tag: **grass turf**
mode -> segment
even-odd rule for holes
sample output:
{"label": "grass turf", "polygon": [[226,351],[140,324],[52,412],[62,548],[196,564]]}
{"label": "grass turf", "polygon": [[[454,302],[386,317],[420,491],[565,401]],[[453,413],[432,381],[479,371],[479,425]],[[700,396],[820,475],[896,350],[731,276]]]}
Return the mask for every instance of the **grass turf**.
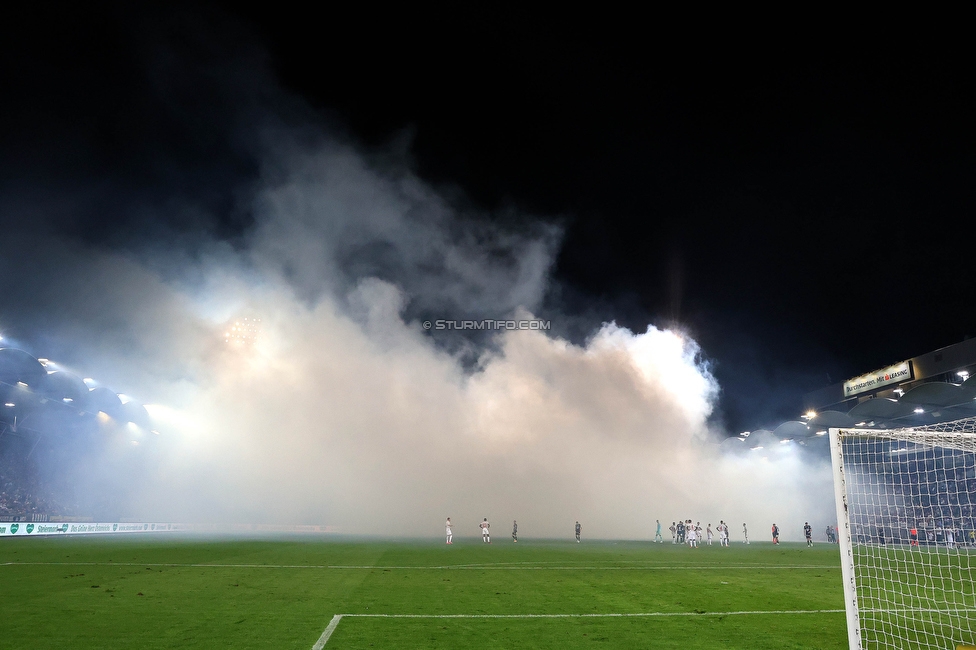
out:
{"label": "grass turf", "polygon": [[540,648],[640,647],[695,649],[700,648],[846,648],[845,618],[843,612],[724,615],[720,612],[844,609],[837,547],[824,544],[808,550],[803,544],[689,548],[642,542],[572,542],[499,539],[489,546],[476,539],[455,539],[456,543],[330,540],[316,537],[237,540],[153,537],[3,539],[0,545],[0,647],[55,646],[78,648],[311,648],[335,614],[494,615],[684,613],[691,616],[529,618],[395,618],[343,617],[325,648],[535,647]]}

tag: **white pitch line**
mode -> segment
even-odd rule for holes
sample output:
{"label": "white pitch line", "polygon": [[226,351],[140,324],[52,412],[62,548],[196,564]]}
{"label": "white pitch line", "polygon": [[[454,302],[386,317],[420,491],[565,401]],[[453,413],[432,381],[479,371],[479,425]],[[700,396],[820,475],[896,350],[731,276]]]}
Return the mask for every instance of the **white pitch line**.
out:
{"label": "white pitch line", "polygon": [[110,566],[129,567],[212,568],[297,569],[370,570],[492,570],[513,571],[526,570],[533,571],[546,570],[561,571],[578,570],[651,571],[662,570],[666,571],[679,570],[733,570],[828,569],[840,568],[834,565],[761,565],[757,564],[735,565],[680,565],[614,566],[585,565],[577,566],[532,566],[524,564],[514,565],[506,563],[498,565],[479,564],[475,565],[320,565],[229,563],[169,563],[147,562],[33,562],[9,561],[0,563],[0,566]]}
{"label": "white pitch line", "polygon": [[334,615],[330,622],[312,648],[312,650],[322,650],[343,617],[343,615]]}
{"label": "white pitch line", "polygon": [[342,619],[351,617],[360,618],[425,619],[554,619],[577,618],[628,618],[675,617],[764,615],[845,613],[845,609],[831,609],[827,610],[773,610],[714,612],[660,612],[638,613],[600,613],[578,614],[417,614],[340,614],[334,616],[312,648],[312,650],[322,650]]}
{"label": "white pitch line", "polygon": [[340,617],[375,618],[409,618],[424,619],[428,618],[439,619],[516,619],[523,618],[527,619],[544,618],[616,618],[639,617],[675,617],[760,615],[843,613],[845,609],[828,609],[826,610],[768,610],[713,612],[655,612],[633,613],[592,613],[570,614],[444,614],[438,615],[416,614],[344,614]]}
{"label": "white pitch line", "polygon": [[832,564],[747,564],[739,565],[735,564],[708,566],[696,566],[688,564],[669,566],[652,565],[648,566],[516,566],[471,565],[417,566],[371,566],[367,564],[361,565],[328,565],[328,569],[417,569],[467,571],[483,571],[487,570],[496,571],[678,571],[686,569],[697,571],[714,571],[724,569],[839,569],[839,566]]}

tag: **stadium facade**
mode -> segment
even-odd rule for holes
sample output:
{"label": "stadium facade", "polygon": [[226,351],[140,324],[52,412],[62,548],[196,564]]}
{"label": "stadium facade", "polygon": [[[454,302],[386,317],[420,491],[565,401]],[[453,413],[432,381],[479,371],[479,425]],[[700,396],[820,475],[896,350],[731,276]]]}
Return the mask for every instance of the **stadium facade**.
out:
{"label": "stadium facade", "polygon": [[897,360],[884,367],[808,393],[803,398],[803,414],[800,418],[782,423],[770,429],[762,428],[727,438],[722,444],[730,452],[776,454],[778,449],[786,452],[792,442],[802,451],[823,457],[828,454],[827,433],[830,428],[888,429],[932,425],[976,416],[976,338],[968,340],[908,359]]}
{"label": "stadium facade", "polygon": [[810,419],[813,425],[819,420],[825,426],[897,427],[929,424],[976,416],[976,339],[968,339],[959,343],[911,358],[897,361],[884,367],[806,394],[803,401],[804,411],[817,414]]}

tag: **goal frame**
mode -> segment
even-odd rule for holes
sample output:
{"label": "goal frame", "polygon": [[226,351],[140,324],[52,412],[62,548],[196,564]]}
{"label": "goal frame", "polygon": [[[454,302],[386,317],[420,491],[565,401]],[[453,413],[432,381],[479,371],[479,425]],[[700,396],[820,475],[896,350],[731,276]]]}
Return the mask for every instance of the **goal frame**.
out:
{"label": "goal frame", "polygon": [[849,646],[850,650],[862,650],[860,620],[857,597],[854,560],[852,544],[842,442],[841,428],[829,428],[828,433],[833,475],[834,497],[838,530],[838,542],[840,549],[842,578],[844,590],[845,607]]}
{"label": "goal frame", "polygon": [[[849,646],[850,650],[863,650],[865,642],[862,621],[864,613],[877,613],[872,609],[861,611],[858,577],[859,569],[857,564],[852,515],[859,516],[851,508],[856,508],[858,499],[847,490],[858,473],[845,457],[844,442],[851,439],[905,441],[946,450],[951,449],[973,454],[976,437],[976,416],[922,426],[910,426],[881,429],[853,427],[828,428],[830,454],[833,476],[834,498],[838,530],[838,542],[840,553]],[[958,645],[955,650],[976,650],[972,645]],[[962,429],[948,429],[954,425],[966,427]],[[872,598],[869,593],[865,598]]]}

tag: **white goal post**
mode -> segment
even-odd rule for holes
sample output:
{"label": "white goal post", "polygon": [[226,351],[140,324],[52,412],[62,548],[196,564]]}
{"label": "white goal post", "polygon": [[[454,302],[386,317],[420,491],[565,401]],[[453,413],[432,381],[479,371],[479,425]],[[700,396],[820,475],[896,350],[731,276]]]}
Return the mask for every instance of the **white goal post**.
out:
{"label": "white goal post", "polygon": [[830,444],[850,650],[921,648],[945,650],[976,647],[976,588],[974,568],[976,557],[976,417],[925,426],[893,429],[829,429]]}

